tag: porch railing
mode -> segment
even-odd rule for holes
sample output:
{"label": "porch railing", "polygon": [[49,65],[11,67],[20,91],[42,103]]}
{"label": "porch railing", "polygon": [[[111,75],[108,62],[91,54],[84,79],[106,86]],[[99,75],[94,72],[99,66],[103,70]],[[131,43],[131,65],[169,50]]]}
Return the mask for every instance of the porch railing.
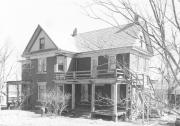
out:
{"label": "porch railing", "polygon": [[[135,74],[135,75],[128,71],[123,70],[125,69],[115,68],[117,69],[108,70],[110,69],[105,69],[97,70],[93,72],[89,71],[74,71],[62,72],[58,72],[54,73],[54,79],[57,80],[66,80],[71,79],[69,80],[76,79],[82,79],[99,78],[114,78],[121,79],[125,81],[129,81],[134,84],[136,85],[140,85],[144,84],[144,82],[146,79],[144,75],[145,74]],[[95,75],[95,76],[93,75],[94,73]]]}
{"label": "porch railing", "polygon": [[71,79],[86,79],[91,78],[91,71],[70,71],[68,72],[56,72],[54,75],[54,79],[56,80]]}
{"label": "porch railing", "polygon": [[[113,78],[117,77],[120,78],[124,78],[124,74],[122,70],[120,69],[109,70],[107,69],[100,69],[102,70],[97,70],[95,71],[97,72],[93,73],[90,71],[74,71],[62,72],[58,72],[54,73],[54,79],[57,80],[73,79],[89,79],[93,77],[96,78]],[[94,73],[97,76],[93,76]]]}

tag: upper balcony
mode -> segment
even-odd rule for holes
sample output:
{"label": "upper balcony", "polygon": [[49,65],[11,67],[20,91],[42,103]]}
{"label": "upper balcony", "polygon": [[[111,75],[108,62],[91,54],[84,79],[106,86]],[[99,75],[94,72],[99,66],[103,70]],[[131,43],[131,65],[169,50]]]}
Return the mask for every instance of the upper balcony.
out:
{"label": "upper balcony", "polygon": [[111,70],[107,69],[103,69],[99,67],[98,66],[95,70],[89,71],[77,71],[59,72],[55,72],[54,75],[54,80],[69,80],[73,81],[87,79],[109,79],[107,78],[111,79],[113,78],[120,81],[125,83],[127,82],[132,83],[134,85],[142,85],[146,84],[148,80],[147,81],[147,76],[143,75],[145,74],[140,74],[134,73],[130,71],[126,68],[120,69],[122,68],[116,68]]}
{"label": "upper balcony", "polygon": [[110,70],[106,69],[99,69],[101,70],[91,71],[76,71],[62,72],[58,72],[54,73],[54,79],[57,80],[69,80],[84,79],[91,79],[106,78],[117,78],[121,79],[125,78],[125,74],[124,74],[123,70],[119,69]]}

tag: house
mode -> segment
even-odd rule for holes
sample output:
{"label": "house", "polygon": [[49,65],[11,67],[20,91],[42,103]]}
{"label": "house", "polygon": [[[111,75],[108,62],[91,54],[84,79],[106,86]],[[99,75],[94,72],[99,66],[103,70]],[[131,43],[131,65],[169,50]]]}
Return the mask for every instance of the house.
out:
{"label": "house", "polygon": [[[112,27],[84,33],[73,35],[76,41],[76,46],[83,51],[77,53],[59,49],[42,27],[39,24],[21,56],[25,59],[22,62],[22,92],[28,96],[26,108],[33,109],[39,101],[43,101],[44,97],[43,97],[48,89],[54,87],[61,90],[65,93],[67,92],[71,94],[71,101],[70,105],[73,110],[82,106],[88,106],[92,115],[105,115],[112,116],[115,121],[123,114],[132,115],[133,108],[132,104],[136,103],[135,98],[135,93],[141,91],[138,89],[148,89],[148,68],[149,60],[153,54],[150,41],[147,35],[139,27],[134,24],[127,24],[120,27],[121,28]],[[110,99],[112,104],[98,102],[99,98]],[[138,99],[142,102],[142,97]]]}

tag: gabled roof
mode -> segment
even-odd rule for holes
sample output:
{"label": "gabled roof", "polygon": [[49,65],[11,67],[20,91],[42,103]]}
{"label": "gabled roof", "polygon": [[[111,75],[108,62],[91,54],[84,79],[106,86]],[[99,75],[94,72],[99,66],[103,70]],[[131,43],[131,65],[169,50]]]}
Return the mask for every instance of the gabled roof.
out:
{"label": "gabled roof", "polygon": [[[130,23],[128,24],[122,25],[118,27],[111,27],[94,31],[87,32],[78,34],[76,37],[76,44],[77,48],[82,49],[83,49],[82,51],[94,50],[105,49],[121,47],[124,47],[135,46],[139,33],[142,32],[141,28],[135,24],[134,23]],[[149,41],[146,35],[145,39],[147,43],[145,44],[148,46],[151,44],[147,41]],[[152,46],[146,48],[150,53],[152,53],[150,47]]]}
{"label": "gabled roof", "polygon": [[[70,43],[72,44],[77,48],[78,52],[78,53],[91,51],[96,50],[107,49],[111,49],[125,47],[135,47],[139,33],[141,33],[142,31],[140,27],[133,23],[129,23],[129,24],[122,25],[118,27],[111,27],[93,31],[82,33],[80,33],[73,37],[76,39],[76,42]],[[58,48],[56,45],[48,35],[43,29],[40,25],[38,25],[23,53],[22,56],[27,56],[34,55],[45,52],[50,51],[52,51],[58,53],[62,53],[75,54],[75,52],[66,51]],[[31,52],[31,49],[35,42],[41,34],[42,30],[54,46],[56,48],[45,49],[47,50],[38,50]],[[152,49],[150,41],[147,35],[143,32],[143,34],[146,41],[147,50],[142,50],[145,51],[146,51],[146,53],[152,54]],[[137,49],[141,50],[140,48]]]}
{"label": "gabled roof", "polygon": [[46,36],[50,39],[55,48],[55,49],[59,49],[58,48],[56,45],[48,35],[43,28],[39,25],[38,25],[30,40],[28,43],[28,44],[23,52],[22,56],[30,54],[30,50],[38,37],[42,30],[44,32]]}

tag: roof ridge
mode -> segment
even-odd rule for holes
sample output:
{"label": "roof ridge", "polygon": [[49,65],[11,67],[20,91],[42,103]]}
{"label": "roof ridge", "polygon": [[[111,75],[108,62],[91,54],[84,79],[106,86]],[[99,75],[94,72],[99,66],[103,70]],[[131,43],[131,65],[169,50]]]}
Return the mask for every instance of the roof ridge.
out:
{"label": "roof ridge", "polygon": [[[102,28],[98,29],[89,31],[76,34],[78,35],[76,36],[83,34],[94,32],[100,31],[112,28],[118,28],[119,26],[113,26],[111,27]],[[124,24],[120,25],[120,26],[124,26],[125,27],[131,24],[133,24],[135,23],[126,23],[128,24]],[[132,25],[132,26],[133,26],[134,25]],[[123,28],[124,27],[122,27],[122,28]],[[128,26],[128,28],[129,28],[129,27]]]}

